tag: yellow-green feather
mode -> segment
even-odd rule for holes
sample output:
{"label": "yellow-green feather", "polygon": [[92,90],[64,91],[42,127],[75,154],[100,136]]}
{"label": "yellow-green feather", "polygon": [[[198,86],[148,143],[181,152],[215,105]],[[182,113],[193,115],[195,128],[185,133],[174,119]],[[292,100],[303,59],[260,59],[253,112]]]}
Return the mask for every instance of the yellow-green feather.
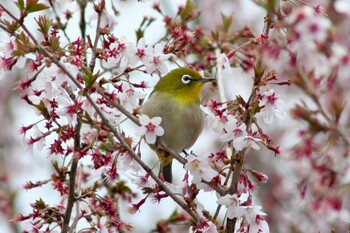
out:
{"label": "yellow-green feather", "polygon": [[[185,68],[178,68],[170,72],[158,82],[148,100],[143,104],[141,112],[151,117],[160,116],[162,119],[161,125],[165,131],[164,135],[160,137],[166,144],[179,153],[183,150],[189,148],[194,144],[203,128],[204,117],[201,109],[200,108],[200,93],[204,82],[197,81],[202,79],[201,75],[193,69]],[[171,166],[172,157],[166,157],[163,151],[156,151],[161,160],[163,172],[171,172],[170,166]],[[187,84],[184,84],[181,79],[184,74],[190,75],[193,81]],[[171,174],[164,174],[166,180],[171,182]]]}

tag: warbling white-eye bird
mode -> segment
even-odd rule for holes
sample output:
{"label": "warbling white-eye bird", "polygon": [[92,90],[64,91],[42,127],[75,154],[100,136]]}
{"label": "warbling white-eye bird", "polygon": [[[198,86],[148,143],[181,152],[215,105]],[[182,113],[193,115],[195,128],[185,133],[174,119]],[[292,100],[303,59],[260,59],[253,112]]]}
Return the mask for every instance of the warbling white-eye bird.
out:
{"label": "warbling white-eye bird", "polygon": [[[204,115],[200,107],[200,93],[204,83],[215,80],[213,79],[205,79],[195,70],[188,68],[178,68],[173,70],[159,80],[153,91],[146,102],[142,105],[141,112],[147,115],[151,118],[157,116],[162,118],[160,126],[164,129],[165,133],[160,137],[162,141],[175,151],[179,153],[186,149],[190,148],[196,141],[202,130],[204,123]],[[160,159],[161,165],[160,172],[168,182],[172,182],[172,157],[164,150],[151,146],[156,152]]]}

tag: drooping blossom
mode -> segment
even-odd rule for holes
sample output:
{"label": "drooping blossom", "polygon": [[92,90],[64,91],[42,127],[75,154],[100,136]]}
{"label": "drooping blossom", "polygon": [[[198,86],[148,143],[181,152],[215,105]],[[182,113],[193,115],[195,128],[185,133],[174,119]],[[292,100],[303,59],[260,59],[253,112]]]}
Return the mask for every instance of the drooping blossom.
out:
{"label": "drooping blossom", "polygon": [[261,139],[252,136],[247,133],[245,124],[240,124],[239,126],[234,122],[231,123],[233,124],[228,124],[226,128],[225,127],[226,132],[225,133],[221,135],[220,139],[225,142],[231,141],[232,140],[233,145],[236,151],[240,151],[244,148],[247,147],[251,147],[256,150],[257,150],[261,149],[257,143],[261,141]]}
{"label": "drooping blossom", "polygon": [[265,91],[262,95],[262,99],[260,100],[259,105],[260,107],[264,106],[264,107],[261,112],[263,116],[263,119],[266,124],[271,124],[274,119],[274,117],[276,117],[280,119],[284,119],[286,116],[286,112],[282,109],[284,109],[285,105],[284,101],[275,93],[273,89],[272,89]]}

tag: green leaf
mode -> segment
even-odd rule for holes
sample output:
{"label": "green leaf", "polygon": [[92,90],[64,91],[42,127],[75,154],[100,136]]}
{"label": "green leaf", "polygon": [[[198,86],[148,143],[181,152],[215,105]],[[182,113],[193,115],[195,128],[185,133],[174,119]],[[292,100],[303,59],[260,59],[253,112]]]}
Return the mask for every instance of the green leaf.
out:
{"label": "green leaf", "polygon": [[22,11],[25,9],[24,4],[24,0],[19,0],[15,3],[19,10]]}
{"label": "green leaf", "polygon": [[44,10],[50,8],[44,4],[38,3],[38,0],[27,0],[27,2],[26,9],[28,13],[31,13]]}
{"label": "green leaf", "polygon": [[4,18],[4,22],[7,28],[10,32],[14,32],[18,30],[20,27],[19,23],[18,23],[15,21],[10,22],[5,19]]}
{"label": "green leaf", "polygon": [[184,8],[180,14],[181,19],[183,20],[187,18],[187,16],[191,15],[194,11],[194,4],[189,0],[187,0],[186,4]]}
{"label": "green leaf", "polygon": [[40,210],[47,208],[47,206],[45,202],[40,198],[39,200],[36,200],[35,204],[31,207],[34,207],[36,209],[42,209]]}
{"label": "green leaf", "polygon": [[60,42],[59,37],[53,36],[52,35],[49,39],[50,48],[54,51],[59,51],[60,49]]}
{"label": "green leaf", "polygon": [[21,32],[18,36],[15,41],[16,47],[15,45],[16,49],[12,52],[12,55],[17,56],[22,56],[26,54],[26,53],[30,53],[32,50],[32,48],[29,41],[27,36],[26,36],[24,32]]}
{"label": "green leaf", "polygon": [[228,33],[233,24],[233,16],[231,15],[232,16],[227,16],[223,14],[221,14],[222,20],[222,25],[220,25],[220,27],[222,30],[223,31],[227,33]]}
{"label": "green leaf", "polygon": [[275,11],[276,7],[278,2],[275,0],[268,0],[267,3],[266,7],[267,11],[272,13],[273,12]]}
{"label": "green leaf", "polygon": [[41,102],[37,105],[34,106],[41,112],[41,113],[45,118],[46,119],[50,119],[50,115],[48,110],[45,105],[43,101],[39,101]]}
{"label": "green leaf", "polygon": [[34,20],[37,22],[37,23],[39,27],[39,29],[38,29],[43,35],[45,39],[47,39],[49,35],[49,31],[53,23],[53,20],[51,19],[46,18],[46,16],[39,16],[39,18]]}
{"label": "green leaf", "polygon": [[139,28],[140,29],[137,29],[135,33],[136,33],[136,36],[138,42],[143,36],[144,38],[144,30],[143,30]]}
{"label": "green leaf", "polygon": [[84,78],[86,85],[86,86],[90,88],[95,83],[93,82],[97,79],[94,79],[94,75],[93,74],[89,68],[84,68],[83,70]]}
{"label": "green leaf", "polygon": [[57,174],[58,173],[59,175],[60,171],[60,168],[57,161],[52,161],[52,164]]}

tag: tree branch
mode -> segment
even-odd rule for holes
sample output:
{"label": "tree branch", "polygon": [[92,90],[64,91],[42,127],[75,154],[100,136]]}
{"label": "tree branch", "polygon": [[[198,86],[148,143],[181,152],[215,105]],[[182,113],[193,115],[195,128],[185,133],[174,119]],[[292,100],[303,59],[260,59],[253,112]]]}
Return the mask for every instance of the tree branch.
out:
{"label": "tree branch", "polygon": [[79,154],[80,146],[80,132],[82,124],[81,122],[81,118],[78,114],[77,119],[77,123],[75,128],[74,145],[74,152],[72,160],[71,168],[69,174],[69,188],[67,204],[66,208],[62,230],[61,232],[63,233],[67,233],[69,229],[70,218],[71,216],[75,200],[75,187],[77,171],[78,161],[76,157],[75,156],[78,152]]}

